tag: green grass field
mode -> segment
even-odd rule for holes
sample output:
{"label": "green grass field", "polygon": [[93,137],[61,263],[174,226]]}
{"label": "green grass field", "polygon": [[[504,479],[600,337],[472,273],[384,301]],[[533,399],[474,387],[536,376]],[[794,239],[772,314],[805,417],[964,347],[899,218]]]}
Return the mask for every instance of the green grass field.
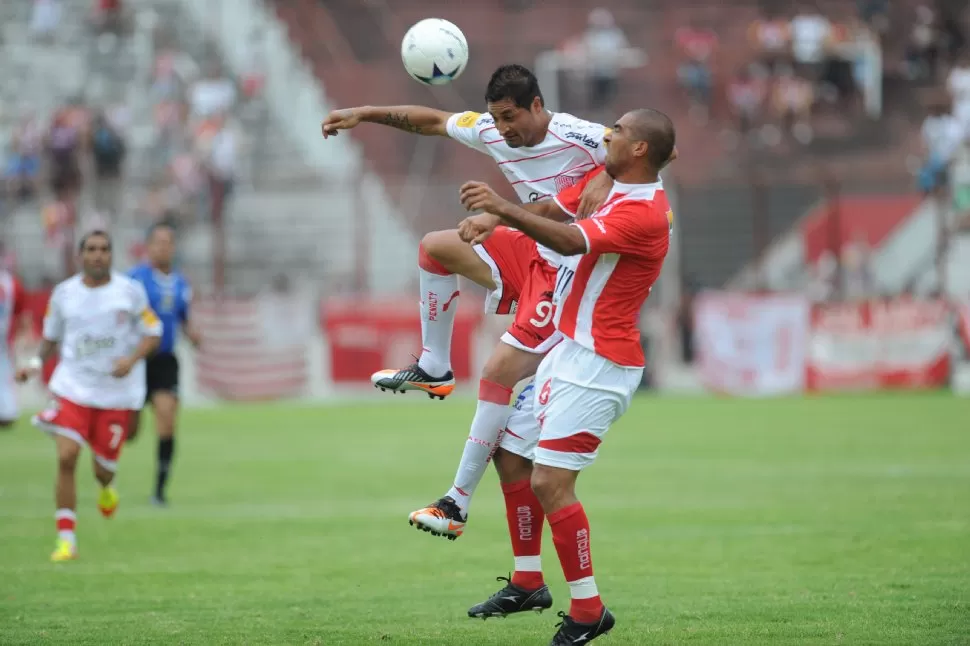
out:
{"label": "green grass field", "polygon": [[[79,561],[53,566],[53,444],[26,424],[0,435],[0,644],[150,644],[545,645],[554,631],[555,613],[486,621],[467,619],[465,609],[498,589],[494,577],[508,573],[511,563],[500,493],[491,472],[481,487],[466,535],[454,543],[409,528],[406,513],[440,495],[449,484],[473,407],[469,401],[432,402],[411,396],[405,403],[335,407],[243,406],[185,413],[169,510],[148,506],[154,450],[150,428],[123,455],[119,483],[123,503],[115,519],[103,520],[95,509],[93,481],[85,467],[79,494]],[[970,644],[970,402],[943,395],[886,395],[760,401],[640,398],[607,438],[599,462],[582,477],[580,493],[592,521],[594,566],[602,595],[618,618],[617,629],[596,644],[708,644],[873,645]],[[568,593],[546,529],[544,564],[558,610],[568,607]]]}

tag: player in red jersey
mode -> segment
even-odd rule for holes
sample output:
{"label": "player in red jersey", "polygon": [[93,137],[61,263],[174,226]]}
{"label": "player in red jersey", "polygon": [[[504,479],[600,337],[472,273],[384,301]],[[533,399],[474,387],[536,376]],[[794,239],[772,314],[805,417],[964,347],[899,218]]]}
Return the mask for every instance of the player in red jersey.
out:
{"label": "player in red jersey", "polygon": [[[461,203],[468,209],[497,214],[503,222],[562,255],[554,292],[555,324],[565,339],[547,354],[536,373],[535,407],[539,429],[531,485],[549,522],[559,559],[571,592],[571,605],[550,645],[563,646],[588,642],[612,629],[616,620],[601,600],[593,574],[589,522],[574,490],[579,471],[593,463],[609,426],[626,411],[641,380],[644,362],[638,323],[640,311],[658,276],[669,247],[673,217],[658,174],[675,152],[675,128],[666,114],[644,108],[623,115],[609,135],[606,170],[615,181],[607,201],[589,218],[570,225],[541,217],[499,197],[486,183],[468,182],[461,188]],[[557,195],[557,202],[567,209],[577,200],[574,188]]]}

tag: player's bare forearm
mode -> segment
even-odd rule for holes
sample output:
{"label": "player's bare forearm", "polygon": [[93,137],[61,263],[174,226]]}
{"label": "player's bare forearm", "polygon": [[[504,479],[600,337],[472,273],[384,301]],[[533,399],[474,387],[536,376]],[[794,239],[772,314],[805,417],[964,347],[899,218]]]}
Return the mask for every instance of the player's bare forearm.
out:
{"label": "player's bare forearm", "polygon": [[548,220],[552,220],[558,222],[568,222],[572,217],[562,210],[554,200],[549,199],[544,201],[522,204],[521,207],[528,212]]}
{"label": "player's bare forearm", "polygon": [[376,107],[370,106],[359,108],[361,121],[384,125],[414,134],[434,136],[447,136],[446,124],[452,113],[446,112],[422,106],[405,106],[388,106]]}
{"label": "player's bare forearm", "polygon": [[144,335],[132,353],[127,358],[129,362],[133,364],[140,360],[145,359],[157,349],[161,341],[161,335]]}
{"label": "player's bare forearm", "polygon": [[575,226],[556,221],[531,212],[523,207],[506,202],[497,209],[497,213],[506,224],[521,231],[539,243],[558,253],[569,256],[585,253],[587,251],[585,238],[580,230]]}

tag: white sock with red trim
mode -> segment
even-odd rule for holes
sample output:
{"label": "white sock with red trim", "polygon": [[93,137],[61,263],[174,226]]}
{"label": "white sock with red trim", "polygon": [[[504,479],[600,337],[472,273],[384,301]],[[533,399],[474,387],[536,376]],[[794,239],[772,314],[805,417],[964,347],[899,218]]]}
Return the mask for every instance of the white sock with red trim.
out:
{"label": "white sock with red trim", "polygon": [[497,446],[511,412],[509,405],[511,400],[512,390],[494,382],[481,380],[477,408],[455,477],[454,484],[447,495],[453,498],[466,515],[472,497],[485,472]]}
{"label": "white sock with red trim", "polygon": [[421,315],[422,351],[418,365],[432,377],[441,377],[451,370],[451,343],[459,292],[457,275],[451,273],[433,258],[421,247],[419,251],[419,282],[421,293]]}

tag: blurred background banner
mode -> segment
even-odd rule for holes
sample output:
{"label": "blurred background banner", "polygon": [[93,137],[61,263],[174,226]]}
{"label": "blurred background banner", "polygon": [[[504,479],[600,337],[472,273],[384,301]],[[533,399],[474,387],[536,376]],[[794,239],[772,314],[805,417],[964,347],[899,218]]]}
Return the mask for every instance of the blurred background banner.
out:
{"label": "blurred background banner", "polygon": [[[142,258],[145,232],[162,221],[177,228],[180,268],[191,278],[208,344],[191,363],[187,399],[323,398],[367,385],[370,370],[406,362],[419,351],[416,260],[419,240],[429,231],[454,227],[463,215],[456,190],[467,179],[486,180],[512,196],[491,160],[443,138],[414,136],[370,124],[323,142],[319,122],[334,107],[420,103],[454,111],[484,111],[483,86],[495,66],[516,61],[536,70],[549,108],[608,123],[630,108],[649,105],[669,113],[677,125],[680,157],[663,178],[675,212],[674,245],[643,317],[644,345],[650,359],[643,386],[666,392],[722,392],[758,395],[816,389],[956,384],[967,371],[966,308],[970,295],[970,7],[959,0],[687,1],[506,0],[470,5],[439,0],[39,0],[0,3],[0,145],[0,261],[29,288],[34,337],[17,340],[18,356],[34,347],[50,287],[73,271],[77,237],[93,227],[109,227],[115,239],[115,263],[121,271]],[[471,55],[467,70],[448,86],[426,88],[402,71],[399,41],[410,24],[431,15],[454,21],[468,38]],[[502,324],[482,316],[478,288],[463,284],[454,360],[460,379],[473,378]]]}

